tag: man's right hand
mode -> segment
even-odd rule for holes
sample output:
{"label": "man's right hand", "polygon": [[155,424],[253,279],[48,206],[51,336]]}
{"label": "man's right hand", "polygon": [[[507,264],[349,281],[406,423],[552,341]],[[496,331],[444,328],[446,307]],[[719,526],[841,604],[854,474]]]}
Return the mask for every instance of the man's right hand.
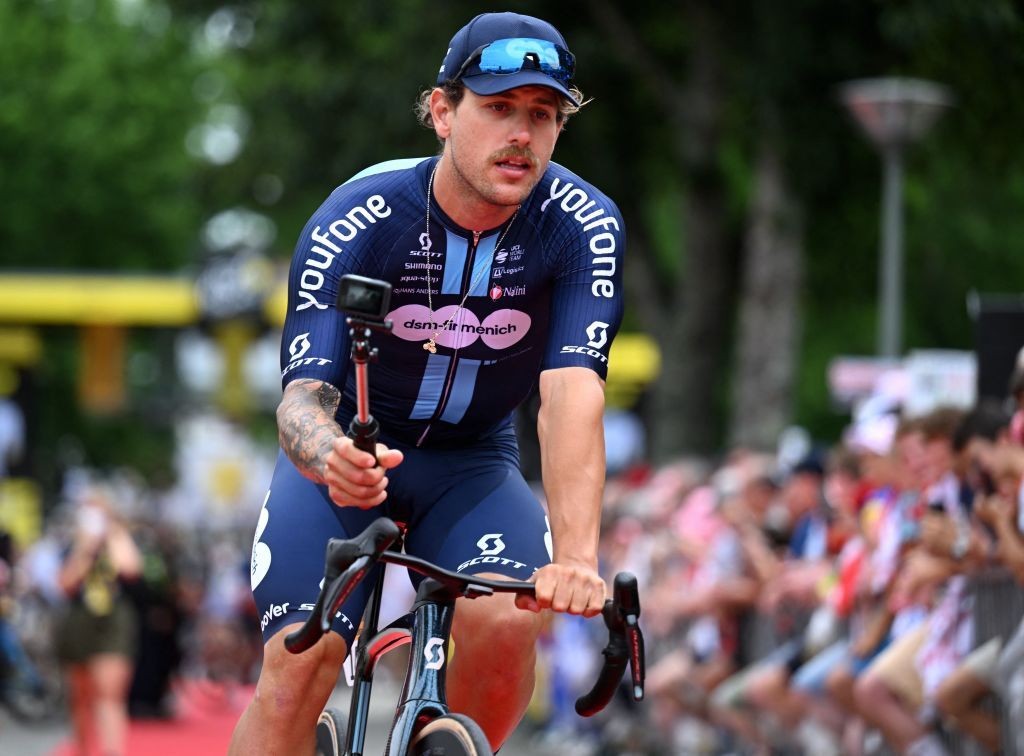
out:
{"label": "man's right hand", "polygon": [[368,509],[378,505],[386,499],[386,489],[388,482],[385,472],[401,463],[404,457],[401,451],[388,448],[378,442],[376,459],[370,454],[355,447],[353,441],[345,435],[334,439],[332,447],[325,460],[324,478],[332,501],[339,506],[349,506]]}

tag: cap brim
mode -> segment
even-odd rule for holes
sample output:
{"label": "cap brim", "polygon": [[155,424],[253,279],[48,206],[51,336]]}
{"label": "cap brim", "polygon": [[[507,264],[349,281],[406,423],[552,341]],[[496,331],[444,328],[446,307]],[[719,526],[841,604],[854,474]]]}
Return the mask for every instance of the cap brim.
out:
{"label": "cap brim", "polygon": [[564,84],[540,71],[526,70],[513,74],[494,75],[490,74],[477,74],[463,77],[462,82],[475,94],[484,96],[496,94],[520,87],[527,86],[541,86],[551,88],[574,103],[578,104],[576,98]]}

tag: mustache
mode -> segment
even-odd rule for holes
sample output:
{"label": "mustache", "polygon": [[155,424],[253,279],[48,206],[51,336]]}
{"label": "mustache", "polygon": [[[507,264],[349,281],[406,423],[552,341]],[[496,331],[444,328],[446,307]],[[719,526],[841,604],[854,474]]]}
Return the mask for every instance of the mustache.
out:
{"label": "mustache", "polygon": [[497,162],[515,158],[522,159],[528,161],[531,167],[537,167],[539,161],[529,148],[521,148],[510,146],[493,153],[489,158],[491,162]]}

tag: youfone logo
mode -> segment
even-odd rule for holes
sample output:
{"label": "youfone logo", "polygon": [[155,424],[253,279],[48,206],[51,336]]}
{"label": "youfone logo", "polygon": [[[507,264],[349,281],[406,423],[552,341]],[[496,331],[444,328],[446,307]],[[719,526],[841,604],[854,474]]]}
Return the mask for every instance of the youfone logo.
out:
{"label": "youfone logo", "polygon": [[607,331],[609,324],[599,321],[593,321],[586,329],[586,333],[589,339],[587,345],[598,349],[602,348],[607,343],[608,339]]}
{"label": "youfone logo", "polygon": [[389,216],[393,212],[382,195],[373,195],[365,200],[364,204],[350,208],[344,216],[333,221],[325,232],[318,226],[309,234],[313,243],[300,275],[299,288],[296,294],[300,302],[294,310],[300,312],[310,307],[320,310],[329,310],[330,304],[319,301],[317,297],[326,280],[325,274],[331,267],[336,257],[344,252],[339,242],[346,243],[354,240],[360,231]]}
{"label": "youfone logo", "polygon": [[443,666],[445,661],[444,648],[445,642],[442,638],[436,637],[431,637],[424,648],[423,654],[426,660],[425,669],[432,670],[440,670]]}
{"label": "youfone logo", "polygon": [[481,556],[493,556],[499,554],[504,551],[505,545],[502,539],[502,533],[493,533],[482,536],[477,543],[477,547],[481,549]]}
{"label": "youfone logo", "polygon": [[293,361],[302,358],[310,347],[310,343],[308,339],[309,332],[297,335],[292,341],[289,346],[290,359]]}
{"label": "youfone logo", "polygon": [[617,240],[614,232],[622,233],[616,218],[590,198],[586,192],[570,183],[555,178],[550,187],[550,196],[541,205],[542,214],[551,202],[558,200],[562,211],[573,216],[581,225],[584,232],[589,234],[593,230],[602,228],[602,232],[589,237],[589,250],[593,256],[591,262],[591,274],[594,278],[591,287],[593,296],[601,298],[613,298],[615,294],[615,283]]}

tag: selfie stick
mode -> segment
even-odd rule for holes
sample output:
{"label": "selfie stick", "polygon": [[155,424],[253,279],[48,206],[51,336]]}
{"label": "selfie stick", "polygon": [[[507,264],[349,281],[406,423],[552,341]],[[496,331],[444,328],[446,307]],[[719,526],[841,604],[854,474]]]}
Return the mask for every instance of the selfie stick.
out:
{"label": "selfie stick", "polygon": [[356,413],[350,422],[347,434],[353,441],[356,447],[371,454],[376,455],[376,445],[379,435],[379,424],[369,411],[368,363],[378,359],[378,349],[370,347],[370,338],[372,331],[390,332],[392,325],[391,320],[373,321],[353,316],[346,316],[346,322],[350,327],[350,336],[352,340],[351,357],[356,373]]}

